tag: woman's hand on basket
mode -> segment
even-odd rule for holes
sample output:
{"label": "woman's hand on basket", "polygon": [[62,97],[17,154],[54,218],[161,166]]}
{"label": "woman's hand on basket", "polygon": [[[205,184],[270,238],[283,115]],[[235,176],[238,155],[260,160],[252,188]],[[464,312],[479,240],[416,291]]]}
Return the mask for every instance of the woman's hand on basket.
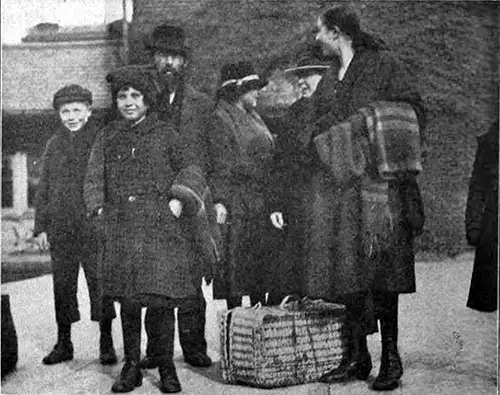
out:
{"label": "woman's hand on basket", "polygon": [[280,212],[274,212],[270,215],[270,219],[274,227],[278,229],[282,230],[285,224],[284,223],[283,214]]}

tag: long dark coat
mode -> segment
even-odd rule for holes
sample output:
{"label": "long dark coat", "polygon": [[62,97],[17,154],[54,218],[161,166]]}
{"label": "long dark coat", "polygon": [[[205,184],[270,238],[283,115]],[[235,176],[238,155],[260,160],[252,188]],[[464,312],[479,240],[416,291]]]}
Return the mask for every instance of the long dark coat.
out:
{"label": "long dark coat", "polygon": [[173,216],[168,206],[171,186],[180,168],[176,152],[177,133],[166,123],[158,120],[157,115],[153,113],[133,128],[121,120],[111,124],[99,133],[90,158],[85,187],[85,196],[88,208],[91,212],[104,203],[104,214],[105,252],[102,277],[104,294],[113,298],[128,297],[141,297],[146,294],[174,298],[182,298],[195,296],[206,267],[195,264],[195,248],[188,219],[182,216],[178,219]]}
{"label": "long dark coat", "polygon": [[[343,295],[372,289],[402,293],[415,292],[413,231],[404,220],[398,221],[394,234],[398,235],[386,256],[374,262],[364,258],[361,246],[362,219],[361,180],[354,178],[345,184],[340,184],[334,180],[329,171],[316,160],[309,163],[310,171],[307,220],[305,226],[306,249],[305,254],[305,291],[309,296],[336,300]],[[338,65],[334,63],[321,80],[312,98],[314,111],[310,123],[315,125],[312,131],[306,131],[314,136],[329,129],[333,125],[343,122],[355,114],[357,110],[375,101],[399,101],[408,102],[414,107],[422,127],[424,123],[424,114],[420,96],[410,82],[407,72],[388,52],[368,49],[358,49],[342,81],[337,78]],[[390,183],[389,202],[395,210],[401,210],[403,206],[400,202],[400,184]],[[300,140],[309,141],[308,136],[301,136]],[[311,156],[316,156],[316,152],[310,151]],[[398,218],[407,218],[402,215]]]}
{"label": "long dark coat", "polygon": [[304,264],[306,239],[305,234],[306,227],[311,173],[314,169],[309,166],[310,158],[309,152],[302,150],[304,144],[300,140],[301,133],[307,128],[310,117],[305,115],[312,110],[312,100],[303,99],[296,102],[280,117],[272,118],[265,118],[265,122],[276,137],[276,144],[273,159],[270,186],[268,193],[268,200],[271,212],[282,212],[285,224],[282,230],[272,229],[269,236],[277,255],[271,265],[269,297],[271,304],[277,304],[288,295],[305,296],[305,277]]}
{"label": "long dark coat", "polygon": [[499,126],[497,121],[491,127],[488,133],[478,138],[478,144],[472,174],[470,179],[465,219],[467,240],[476,250],[467,306],[476,310],[490,312],[498,309],[498,297],[497,293],[498,285],[498,152]]}
{"label": "long dark coat", "polygon": [[209,150],[212,166],[210,178],[214,194],[214,203],[222,203],[229,210],[226,228],[226,249],[225,260],[221,264],[214,279],[214,298],[234,297],[265,292],[267,288],[268,252],[269,252],[266,235],[271,225],[265,199],[274,143],[273,138],[263,121],[255,112],[249,113],[220,99],[211,124]]}
{"label": "long dark coat", "polygon": [[90,118],[86,125],[71,138],[69,130],[61,126],[47,143],[42,159],[43,165],[40,183],[37,189],[35,224],[34,233],[47,232],[50,241],[62,241],[76,237],[92,237],[93,230],[92,223],[86,218],[86,210],[83,197],[83,187],[87,164],[91,149],[100,126],[97,122]]}

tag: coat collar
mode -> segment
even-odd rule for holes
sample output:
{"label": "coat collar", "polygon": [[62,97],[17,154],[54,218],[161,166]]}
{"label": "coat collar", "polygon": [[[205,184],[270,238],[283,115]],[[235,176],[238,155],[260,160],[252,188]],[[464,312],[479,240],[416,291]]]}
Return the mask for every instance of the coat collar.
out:
{"label": "coat collar", "polygon": [[116,137],[119,137],[120,134],[127,133],[125,134],[132,133],[138,135],[145,135],[151,132],[155,127],[159,120],[156,112],[152,112],[147,114],[145,118],[139,123],[133,126],[126,120],[122,119],[115,121],[114,125],[110,125],[111,133],[107,134],[107,139],[111,140]]}

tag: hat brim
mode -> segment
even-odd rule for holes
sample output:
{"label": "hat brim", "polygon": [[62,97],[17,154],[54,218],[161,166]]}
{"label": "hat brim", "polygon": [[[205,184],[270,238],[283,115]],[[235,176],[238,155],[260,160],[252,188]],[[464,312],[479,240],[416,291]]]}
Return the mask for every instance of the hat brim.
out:
{"label": "hat brim", "polygon": [[149,51],[153,53],[156,52],[160,52],[171,53],[180,55],[184,57],[188,57],[191,52],[191,48],[189,47],[180,47],[172,46],[147,44],[146,47]]}
{"label": "hat brim", "polygon": [[303,66],[295,67],[284,70],[285,75],[294,75],[298,77],[306,77],[315,74],[323,75],[330,67],[331,66],[323,65],[306,65],[308,66]]}
{"label": "hat brim", "polygon": [[257,80],[252,80],[244,83],[240,86],[239,87],[239,91],[242,92],[241,94],[254,90],[259,90],[268,85],[268,81],[263,79],[255,79]]}

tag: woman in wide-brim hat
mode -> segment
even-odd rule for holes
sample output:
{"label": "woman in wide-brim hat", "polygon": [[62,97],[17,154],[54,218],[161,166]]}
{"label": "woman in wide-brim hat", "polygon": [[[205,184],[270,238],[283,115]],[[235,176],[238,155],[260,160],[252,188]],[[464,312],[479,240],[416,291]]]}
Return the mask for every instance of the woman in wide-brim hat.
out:
{"label": "woman in wide-brim hat", "polygon": [[85,197],[88,210],[103,225],[105,237],[105,249],[102,271],[103,294],[120,302],[125,359],[125,363],[119,377],[112,387],[112,392],[129,392],[142,383],[142,375],[137,364],[140,358],[141,332],[141,307],[147,307],[155,311],[153,319],[154,333],[148,333],[157,346],[161,391],[168,393],[181,391],[173,360],[174,332],[174,309],[180,301],[197,295],[196,284],[199,284],[203,275],[201,265],[194,265],[196,249],[191,237],[185,233],[189,225],[185,216],[190,202],[174,198],[172,186],[181,168],[181,161],[176,154],[177,135],[171,124],[160,121],[154,111],[155,101],[155,92],[148,72],[137,67],[129,66],[117,70],[106,76],[111,88],[114,103],[120,118],[102,130],[97,138],[89,161],[85,186]]}
{"label": "woman in wide-brim hat", "polygon": [[248,61],[223,65],[221,72],[221,79],[217,94],[217,103],[213,118],[209,135],[209,146],[212,165],[211,179],[218,221],[226,231],[226,248],[225,259],[219,266],[214,282],[214,299],[227,299],[229,308],[239,305],[242,296],[249,295],[252,303],[263,302],[267,290],[266,281],[267,260],[266,231],[270,225],[265,203],[266,189],[274,144],[274,138],[255,109],[259,92],[267,83],[254,71],[253,67]]}
{"label": "woman in wide-brim hat", "polygon": [[305,236],[307,216],[308,198],[310,189],[308,172],[310,167],[308,149],[303,149],[302,136],[307,131],[308,113],[312,116],[313,104],[310,98],[316,89],[322,77],[330,66],[317,58],[312,46],[307,46],[295,54],[293,64],[290,60],[285,63],[288,67],[279,66],[273,70],[279,78],[284,78],[293,90],[294,100],[278,118],[265,118],[273,135],[277,136],[269,192],[269,205],[272,212],[270,216],[274,227],[272,235],[276,235],[272,239],[278,247],[278,252],[273,265],[274,269],[269,277],[269,282],[273,285],[269,291],[268,302],[275,305],[288,295],[306,296],[304,277]]}

